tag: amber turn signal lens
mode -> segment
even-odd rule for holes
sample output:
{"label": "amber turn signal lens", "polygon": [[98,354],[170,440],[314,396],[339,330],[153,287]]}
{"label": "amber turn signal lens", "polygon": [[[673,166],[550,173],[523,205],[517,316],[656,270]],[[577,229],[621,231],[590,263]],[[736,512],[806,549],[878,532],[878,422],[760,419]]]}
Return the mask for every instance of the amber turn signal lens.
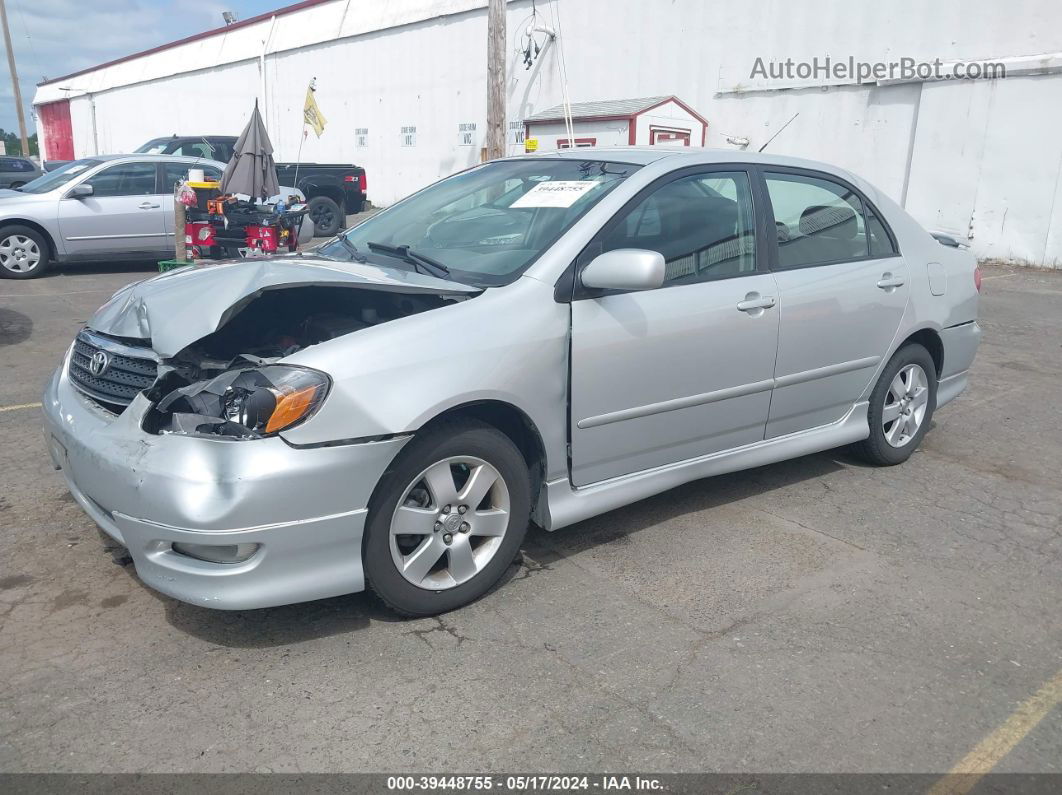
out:
{"label": "amber turn signal lens", "polygon": [[276,406],[266,425],[265,432],[270,433],[280,431],[301,419],[316,405],[316,399],[321,387],[316,385],[277,395]]}

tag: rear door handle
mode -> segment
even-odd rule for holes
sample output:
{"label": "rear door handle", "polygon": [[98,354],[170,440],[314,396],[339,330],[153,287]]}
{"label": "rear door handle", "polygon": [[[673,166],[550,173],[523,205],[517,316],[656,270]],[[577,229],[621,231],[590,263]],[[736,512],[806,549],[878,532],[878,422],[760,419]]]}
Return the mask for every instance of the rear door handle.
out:
{"label": "rear door handle", "polygon": [[762,296],[756,292],[751,292],[746,295],[744,300],[737,303],[736,308],[740,311],[751,313],[773,307],[776,303],[776,299],[771,296]]}
{"label": "rear door handle", "polygon": [[877,287],[887,291],[904,285],[905,281],[903,278],[893,276],[890,272],[885,272],[877,283]]}
{"label": "rear door handle", "polygon": [[139,209],[145,210],[148,209],[156,209],[160,208],[160,204],[151,203],[146,201],[138,205]]}

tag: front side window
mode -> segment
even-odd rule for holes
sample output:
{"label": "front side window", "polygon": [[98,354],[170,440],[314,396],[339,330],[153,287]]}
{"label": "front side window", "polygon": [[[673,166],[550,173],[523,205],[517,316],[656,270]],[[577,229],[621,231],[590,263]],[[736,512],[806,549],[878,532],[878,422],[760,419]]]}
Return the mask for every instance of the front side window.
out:
{"label": "front side window", "polygon": [[447,268],[451,279],[483,287],[510,283],[599,200],[640,168],[631,164],[593,160],[535,159],[490,162],[438,182],[342,234],[346,239],[329,241],[317,250],[325,256],[346,259],[361,257],[378,264],[409,269],[432,268],[416,262],[411,254],[425,256]]}
{"label": "front side window", "polygon": [[712,172],[679,178],[652,191],[621,216],[617,225],[604,236],[602,251],[624,248],[646,249],[660,252],[666,258],[665,285],[690,283],[750,274],[756,272],[754,217],[749,178],[745,172]]}
{"label": "front side window", "polygon": [[773,210],[778,244],[778,267],[791,268],[862,259],[871,256],[887,256],[895,252],[888,234],[879,219],[872,215],[868,223],[861,197],[847,186],[829,179],[795,174],[766,173],[766,183]]}
{"label": "front side window", "polygon": [[150,195],[156,192],[155,183],[156,171],[154,163],[128,163],[109,167],[93,176],[86,182],[93,186],[93,197],[108,197]]}

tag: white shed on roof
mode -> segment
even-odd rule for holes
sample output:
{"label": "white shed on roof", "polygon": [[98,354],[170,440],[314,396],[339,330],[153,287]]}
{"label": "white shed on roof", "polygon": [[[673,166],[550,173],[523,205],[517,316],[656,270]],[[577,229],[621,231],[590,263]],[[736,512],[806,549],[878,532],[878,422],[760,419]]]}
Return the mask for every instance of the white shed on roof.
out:
{"label": "white shed on roof", "polygon": [[565,122],[564,105],[557,105],[524,119],[525,137],[537,139],[539,151],[587,146],[637,145],[703,146],[706,138],[708,121],[677,97],[671,95],[629,99],[573,103],[569,107],[574,135],[569,135]]}

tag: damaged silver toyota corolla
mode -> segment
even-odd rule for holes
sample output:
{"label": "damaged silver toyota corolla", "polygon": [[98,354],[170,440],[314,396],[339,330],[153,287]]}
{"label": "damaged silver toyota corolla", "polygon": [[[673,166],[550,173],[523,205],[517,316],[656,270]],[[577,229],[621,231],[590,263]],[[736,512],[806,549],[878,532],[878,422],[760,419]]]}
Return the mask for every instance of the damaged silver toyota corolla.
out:
{"label": "damaged silver toyota corolla", "polygon": [[938,242],[889,199],[852,174],[822,164],[736,152],[628,148],[563,152],[491,162],[441,181],[302,256],[196,266],[162,275],[119,290],[78,335],[44,394],[45,431],[54,460],[84,511],[129,550],[142,581],[180,600],[225,609],[266,607],[371,589],[406,615],[430,615],[465,604],[495,585],[515,558],[530,522],[550,531],[701,477],[855,443],[870,462],[885,465],[905,461],[926,434],[934,410],[961,393],[981,334],[976,321],[979,276],[970,253]]}

